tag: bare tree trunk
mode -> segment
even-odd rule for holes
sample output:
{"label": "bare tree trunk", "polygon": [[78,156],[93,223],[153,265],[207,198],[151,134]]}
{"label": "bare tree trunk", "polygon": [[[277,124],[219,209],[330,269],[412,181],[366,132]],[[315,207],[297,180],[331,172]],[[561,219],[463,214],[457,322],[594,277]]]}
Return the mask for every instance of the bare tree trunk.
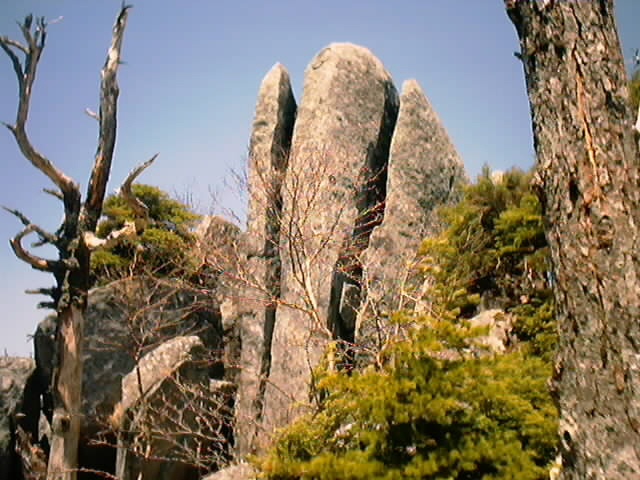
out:
{"label": "bare tree trunk", "polygon": [[537,158],[536,182],[545,213],[545,228],[552,255],[560,338],[559,350],[554,367],[552,389],[559,404],[564,479],[640,479],[640,237],[638,233],[640,222],[639,154],[634,135],[634,113],[627,101],[627,78],[616,28],[613,0],[568,1],[505,0],[506,8],[519,36],[528,90]]}
{"label": "bare tree trunk", "polygon": [[78,467],[78,447],[81,423],[80,413],[82,405],[82,338],[84,309],[77,306],[72,305],[58,313],[58,359],[60,366],[56,376],[54,388],[54,407],[52,429],[52,441],[47,471],[47,480],[72,479],[76,477],[74,469]]}

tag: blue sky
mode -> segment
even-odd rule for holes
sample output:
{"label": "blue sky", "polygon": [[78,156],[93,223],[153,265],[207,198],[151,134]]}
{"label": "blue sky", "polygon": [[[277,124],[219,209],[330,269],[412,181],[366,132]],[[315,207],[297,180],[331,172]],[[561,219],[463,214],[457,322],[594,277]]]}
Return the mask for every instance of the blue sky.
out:
{"label": "blue sky", "polygon": [[[137,0],[128,20],[120,76],[119,131],[109,190],[114,191],[130,169],[160,151],[160,158],[139,180],[179,194],[190,192],[203,214],[212,209],[212,192],[219,192],[218,203],[238,211],[242,202],[224,186],[230,170],[245,161],[256,96],[261,79],[276,61],[285,64],[291,75],[296,97],[299,102],[304,69],[313,56],[330,42],[347,41],[366,46],[381,59],[399,87],[408,77],[417,79],[439,114],[473,177],[485,162],[498,169],[532,166],[533,156],[529,111],[521,64],[512,53],[519,49],[515,32],[505,13],[502,0],[411,1],[385,2],[377,0],[272,1],[197,1]],[[99,77],[120,0],[0,0],[0,33],[19,39],[16,21],[29,12],[62,21],[49,26],[47,42],[33,94],[28,132],[35,146],[82,185],[84,191],[96,148],[97,124],[82,112],[86,107],[97,110]],[[52,277],[32,270],[13,256],[7,241],[21,228],[18,220],[0,211],[0,353],[27,355],[33,350],[27,337],[47,312],[34,308],[41,298],[23,294],[24,289],[53,285]],[[63,210],[56,200],[40,192],[50,183],[21,156],[9,131],[0,130],[0,204],[20,209],[35,222],[50,229],[57,227]],[[640,47],[640,1],[618,0],[617,16],[625,57],[630,58],[634,47]],[[8,58],[0,54],[0,120],[14,122],[17,86]]]}

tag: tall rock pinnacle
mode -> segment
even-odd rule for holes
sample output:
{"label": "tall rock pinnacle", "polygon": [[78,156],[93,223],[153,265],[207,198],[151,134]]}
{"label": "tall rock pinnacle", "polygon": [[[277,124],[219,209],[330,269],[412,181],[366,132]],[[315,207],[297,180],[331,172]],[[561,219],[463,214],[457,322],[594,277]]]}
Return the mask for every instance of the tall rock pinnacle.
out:
{"label": "tall rock pinnacle", "polygon": [[373,323],[380,322],[380,314],[410,306],[401,293],[411,285],[411,264],[415,258],[417,249],[424,238],[438,232],[441,226],[436,213],[437,207],[455,201],[456,186],[466,178],[462,162],[439,118],[416,81],[408,80],[403,84],[398,120],[393,136],[388,168],[387,191],[383,223],[372,232],[368,247],[363,256],[367,294],[367,308],[361,310],[358,321],[357,343],[370,344],[376,327]]}
{"label": "tall rock pinnacle", "polygon": [[283,186],[283,217],[280,244],[282,263],[282,301],[278,307],[272,345],[272,362],[265,395],[264,429],[267,433],[288,423],[304,410],[304,405],[313,400],[314,388],[312,373],[329,342],[334,339],[353,341],[356,311],[359,306],[360,253],[366,248],[371,230],[380,220],[385,193],[387,163],[391,137],[397,116],[398,100],[391,78],[379,60],[368,49],[350,44],[332,44],[317,55],[306,69],[303,96],[296,120],[289,163]]}
{"label": "tall rock pinnacle", "polygon": [[288,73],[282,65],[276,64],[264,78],[259,91],[250,145],[248,177],[249,203],[247,230],[240,252],[243,258],[245,280],[240,283],[239,292],[235,297],[232,313],[238,326],[241,342],[240,365],[236,405],[236,452],[243,455],[252,451],[257,425],[261,419],[265,384],[269,371],[271,359],[271,340],[275,320],[276,300],[280,294],[280,260],[279,245],[282,198],[281,187],[287,165],[296,111],[296,105],[292,91]]}

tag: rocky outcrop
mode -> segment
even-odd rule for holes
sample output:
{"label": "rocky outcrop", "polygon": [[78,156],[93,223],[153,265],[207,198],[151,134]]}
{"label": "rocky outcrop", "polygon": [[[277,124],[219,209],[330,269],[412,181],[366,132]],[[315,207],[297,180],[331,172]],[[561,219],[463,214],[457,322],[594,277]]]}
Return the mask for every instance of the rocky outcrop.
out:
{"label": "rocky outcrop", "polygon": [[[229,421],[230,411],[218,409],[209,387],[208,367],[200,360],[206,357],[206,350],[200,338],[196,336],[174,338],[164,343],[141,359],[135,368],[122,379],[122,398],[110,420],[119,431],[116,476],[122,480],[147,479],[162,480],[185,480],[199,478],[198,467],[207,467],[212,460],[213,450],[229,443],[219,434],[223,424]],[[226,451],[215,451],[221,460],[227,457]]]}
{"label": "rocky outcrop", "polygon": [[196,255],[201,266],[200,275],[204,280],[204,284],[212,302],[220,310],[222,333],[222,342],[224,346],[223,362],[220,366],[222,370],[216,372],[214,376],[235,382],[239,368],[241,346],[240,345],[240,323],[234,314],[234,300],[237,296],[236,292],[238,285],[234,279],[237,277],[238,265],[245,263],[241,258],[241,241],[243,237],[239,227],[231,222],[219,216],[205,216],[198,226],[195,232],[196,242]]}
{"label": "rocky outcrop", "polygon": [[332,44],[317,55],[305,71],[304,90],[295,125],[289,162],[282,190],[283,206],[280,240],[280,252],[282,259],[281,300],[277,310],[271,353],[271,367],[265,395],[263,426],[267,433],[290,422],[309,400],[311,372],[331,339],[353,340],[355,311],[358,307],[361,269],[358,259],[360,252],[366,248],[371,229],[380,221],[386,186],[386,167],[391,137],[397,116],[398,97],[390,77],[379,60],[366,48],[350,44]]}
{"label": "rocky outcrop", "polygon": [[257,424],[261,421],[263,400],[271,358],[271,342],[276,312],[276,300],[280,295],[280,259],[279,244],[282,213],[282,181],[287,165],[296,111],[296,105],[293,95],[288,73],[282,65],[277,63],[263,79],[258,96],[249,153],[249,204],[247,230],[241,252],[239,279],[235,286],[238,292],[233,298],[231,310],[227,316],[235,318],[239,328],[242,348],[240,357],[239,388],[236,400],[236,450],[241,456],[251,451]]}
{"label": "rocky outcrop", "polygon": [[505,353],[509,347],[513,346],[515,339],[512,333],[513,325],[513,320],[512,315],[506,313],[500,309],[493,309],[484,311],[469,320],[470,327],[486,329],[486,334],[475,338],[474,343],[478,346],[484,347],[491,353]]}
{"label": "rocky outcrop", "polygon": [[416,80],[408,80],[403,85],[397,124],[393,135],[389,160],[384,216],[382,224],[374,229],[368,247],[363,256],[367,302],[358,319],[358,343],[367,346],[380,336],[373,334],[377,327],[374,322],[378,322],[384,313],[413,306],[409,296],[403,296],[403,292],[411,292],[419,287],[413,279],[413,265],[419,245],[424,238],[437,232],[441,226],[436,211],[437,207],[455,200],[457,186],[466,179],[462,162],[440,120]]}
{"label": "rocky outcrop", "polygon": [[21,479],[23,472],[21,456],[16,450],[19,428],[25,436],[28,443],[36,443],[38,439],[39,395],[38,376],[34,375],[35,363],[31,358],[9,357],[0,357],[0,479]]}
{"label": "rocky outcrop", "polygon": [[[112,473],[115,462],[115,450],[110,447],[92,446],[89,441],[108,426],[108,419],[117,403],[121,400],[121,379],[134,368],[138,359],[161,343],[175,336],[195,334],[201,338],[209,353],[221,357],[223,336],[219,309],[213,297],[205,292],[194,291],[170,280],[141,278],[134,280],[121,280],[90,291],[84,327],[85,332],[83,378],[83,409],[79,457],[82,466]],[[48,385],[54,360],[55,317],[49,317],[39,324],[35,337],[38,372],[44,384]],[[201,359],[208,362],[211,376],[222,375],[222,358],[214,358],[209,354]],[[50,403],[49,395],[45,395],[44,411]]]}
{"label": "rocky outcrop", "polygon": [[[400,99],[385,67],[368,49],[350,44],[332,44],[316,55],[305,72],[303,99],[298,110],[287,71],[276,64],[261,83],[251,137],[248,174],[249,204],[246,232],[220,217],[206,217],[196,231],[197,244],[192,254],[200,267],[198,289],[184,289],[174,280],[127,279],[91,291],[85,325],[83,439],[94,436],[110,414],[122,432],[118,467],[123,479],[142,473],[144,478],[187,478],[198,473],[177,462],[142,460],[123,447],[142,443],[120,426],[140,426],[151,408],[157,412],[178,398],[176,374],[190,385],[209,385],[205,398],[213,401],[210,438],[228,446],[234,441],[238,458],[263,449],[275,428],[289,424],[316,399],[312,371],[328,349],[330,368],[341,368],[354,359],[357,345],[371,346],[374,327],[369,320],[407,304],[402,292],[414,282],[408,268],[422,239],[440,228],[435,209],[455,199],[456,186],[465,179],[461,162],[437,116],[415,81],[406,82]],[[41,324],[36,335],[37,379],[47,385],[54,361],[55,317]],[[81,465],[111,472],[115,463],[112,453],[99,453],[106,463],[98,464],[82,453],[86,443],[81,445]],[[219,471],[216,478],[250,478],[251,472],[242,465]],[[175,456],[169,442],[158,439],[149,444],[154,456]],[[232,453],[223,448],[214,462],[215,469],[226,463]],[[228,411],[235,410],[235,431],[229,431]],[[178,418],[197,423],[196,417],[176,411]],[[211,352],[225,352],[211,363]],[[51,413],[45,395],[44,413]],[[169,426],[155,415],[158,425]],[[339,347],[326,349],[333,340]]]}

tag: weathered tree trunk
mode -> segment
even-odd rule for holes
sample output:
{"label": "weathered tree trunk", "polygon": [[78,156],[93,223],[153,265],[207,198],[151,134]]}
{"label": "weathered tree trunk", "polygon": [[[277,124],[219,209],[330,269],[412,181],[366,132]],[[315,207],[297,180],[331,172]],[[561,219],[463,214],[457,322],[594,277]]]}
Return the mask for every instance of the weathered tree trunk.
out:
{"label": "weathered tree trunk", "polygon": [[560,341],[551,387],[559,404],[564,479],[623,479],[640,478],[640,279],[640,220],[639,155],[634,136],[634,113],[627,101],[627,79],[617,33],[612,0],[568,1],[508,0],[505,7],[519,34],[530,103],[537,160],[536,182],[545,212],[545,228],[552,255]]}
{"label": "weathered tree trunk", "polygon": [[78,447],[81,423],[80,413],[82,404],[82,337],[84,307],[71,305],[58,314],[58,355],[60,366],[57,373],[54,388],[54,407],[52,427],[52,442],[47,471],[47,480],[75,479],[76,475],[74,470],[78,465]]}

